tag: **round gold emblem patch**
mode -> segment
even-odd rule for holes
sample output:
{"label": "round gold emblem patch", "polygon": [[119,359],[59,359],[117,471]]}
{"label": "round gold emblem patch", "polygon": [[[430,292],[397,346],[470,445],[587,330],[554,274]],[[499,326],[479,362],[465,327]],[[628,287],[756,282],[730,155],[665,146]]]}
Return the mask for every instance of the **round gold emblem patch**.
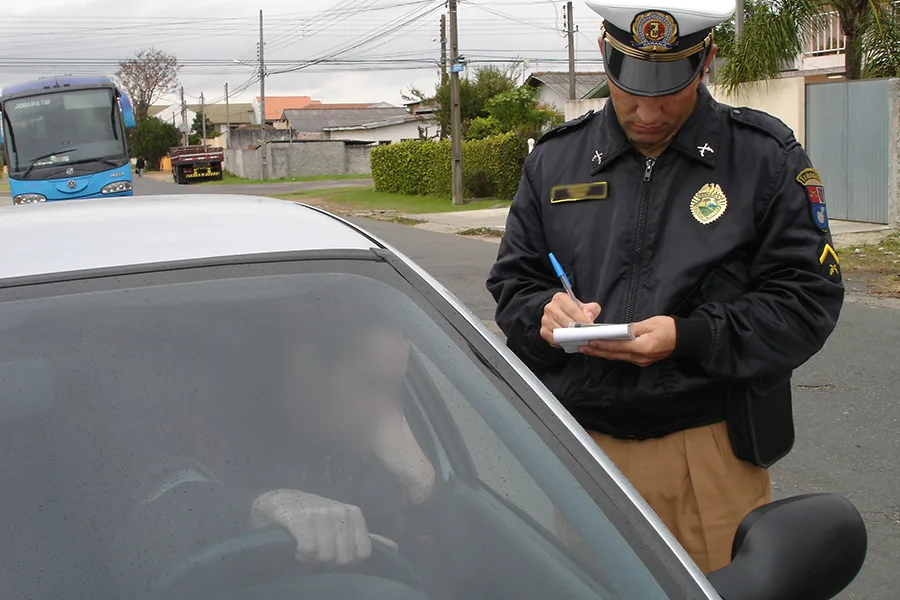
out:
{"label": "round gold emblem patch", "polygon": [[676,43],[678,28],[675,19],[670,15],[661,11],[649,11],[637,15],[632,24],[632,32],[635,46],[640,50],[648,52],[666,52],[672,49]]}

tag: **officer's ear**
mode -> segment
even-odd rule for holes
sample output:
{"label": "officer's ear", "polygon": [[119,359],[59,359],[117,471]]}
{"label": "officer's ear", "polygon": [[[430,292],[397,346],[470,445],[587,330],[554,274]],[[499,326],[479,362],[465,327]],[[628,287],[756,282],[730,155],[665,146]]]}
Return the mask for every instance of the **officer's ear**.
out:
{"label": "officer's ear", "polygon": [[717,52],[717,45],[713,42],[705,59],[705,63],[702,71],[700,76],[700,80],[703,81],[707,75],[712,64],[712,62]]}

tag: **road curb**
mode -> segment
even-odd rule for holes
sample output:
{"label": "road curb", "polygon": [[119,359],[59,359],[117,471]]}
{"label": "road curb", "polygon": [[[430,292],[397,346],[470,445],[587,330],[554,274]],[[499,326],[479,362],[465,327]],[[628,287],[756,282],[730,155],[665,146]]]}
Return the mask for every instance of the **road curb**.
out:
{"label": "road curb", "polygon": [[[428,221],[423,221],[413,226],[422,229],[442,233],[447,233],[469,235],[479,235],[475,233],[467,233],[469,232],[479,231],[486,235],[495,235],[502,236],[504,232],[504,228],[490,227],[466,227]],[[416,215],[409,214],[402,217],[414,220],[418,219]]]}

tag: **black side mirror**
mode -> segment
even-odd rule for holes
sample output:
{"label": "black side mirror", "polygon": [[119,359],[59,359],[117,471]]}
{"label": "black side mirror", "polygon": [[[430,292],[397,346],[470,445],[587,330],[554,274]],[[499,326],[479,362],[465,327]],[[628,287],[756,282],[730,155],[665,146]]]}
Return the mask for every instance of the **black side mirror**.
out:
{"label": "black side mirror", "polygon": [[864,522],[855,507],[843,497],[832,494],[810,494],[777,501],[754,510],[743,520],[735,536],[731,564],[708,575],[708,579],[724,600],[827,600],[833,598],[851,583],[862,567],[867,550],[867,534]]}

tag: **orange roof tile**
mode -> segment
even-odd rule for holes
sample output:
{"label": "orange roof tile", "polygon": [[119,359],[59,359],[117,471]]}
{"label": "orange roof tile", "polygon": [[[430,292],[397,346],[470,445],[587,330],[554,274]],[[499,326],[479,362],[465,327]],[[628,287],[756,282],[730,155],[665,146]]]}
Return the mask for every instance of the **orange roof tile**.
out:
{"label": "orange roof tile", "polygon": [[[312,100],[309,96],[267,96],[265,104],[266,120],[269,121],[279,120],[286,109],[299,109],[304,108],[312,104],[320,104],[320,102]],[[257,96],[257,102],[261,99]]]}

